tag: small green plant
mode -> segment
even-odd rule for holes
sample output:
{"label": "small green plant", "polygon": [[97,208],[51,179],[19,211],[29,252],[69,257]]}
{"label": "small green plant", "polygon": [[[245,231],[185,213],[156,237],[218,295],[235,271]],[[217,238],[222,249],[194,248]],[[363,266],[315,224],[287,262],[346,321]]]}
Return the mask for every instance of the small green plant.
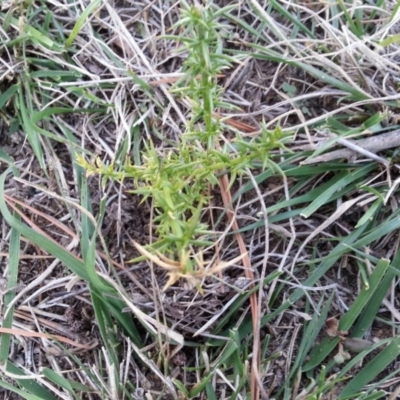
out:
{"label": "small green plant", "polygon": [[[222,174],[229,174],[231,184],[258,160],[264,165],[274,166],[269,157],[271,150],[283,145],[283,135],[279,127],[273,131],[263,130],[257,141],[245,140],[238,135],[232,144],[221,145],[224,125],[220,118],[215,116],[216,109],[233,109],[232,105],[222,100],[223,91],[218,82],[218,76],[235,63],[239,62],[239,58],[224,55],[221,33],[225,26],[218,22],[220,15],[229,11],[232,7],[227,7],[216,12],[209,6],[202,7],[190,6],[182,0],[182,17],[175,27],[185,27],[180,36],[165,37],[183,43],[177,53],[187,53],[187,58],[184,64],[184,75],[174,86],[171,91],[176,95],[183,97],[190,103],[191,111],[186,128],[175,147],[157,149],[153,143],[146,143],[142,158],[142,165],[133,165],[129,159],[122,167],[112,164],[107,166],[98,158],[89,164],[82,156],[78,161],[87,170],[88,174],[102,174],[104,184],[109,178],[121,181],[126,178],[133,178],[136,186],[134,193],[152,200],[155,211],[155,217],[153,221],[157,227],[158,240],[150,246],[149,252],[144,248],[137,246],[142,255],[151,258],[158,265],[169,271],[170,278],[166,287],[175,283],[179,278],[184,277],[199,289],[201,278],[217,271],[227,265],[220,265],[205,269],[201,249],[213,245],[212,238],[214,234],[206,223],[202,222],[203,209],[209,201],[209,185],[218,185],[218,177]],[[156,250],[157,256],[150,257]]]}

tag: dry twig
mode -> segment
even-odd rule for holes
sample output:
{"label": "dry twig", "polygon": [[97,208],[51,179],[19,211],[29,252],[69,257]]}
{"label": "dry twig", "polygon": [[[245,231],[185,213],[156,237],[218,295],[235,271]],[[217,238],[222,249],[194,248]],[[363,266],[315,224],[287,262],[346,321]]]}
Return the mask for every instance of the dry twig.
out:
{"label": "dry twig", "polygon": [[[375,153],[383,150],[400,146],[400,130],[396,130],[394,131],[374,136],[365,139],[355,140],[357,141],[340,139],[339,138],[338,143],[347,146],[350,144],[352,148],[341,149],[324,154],[323,155],[307,159],[301,162],[301,165],[332,161],[333,160],[343,158],[351,158],[358,154],[363,154],[368,156],[368,152]],[[386,159],[384,163],[387,164]]]}

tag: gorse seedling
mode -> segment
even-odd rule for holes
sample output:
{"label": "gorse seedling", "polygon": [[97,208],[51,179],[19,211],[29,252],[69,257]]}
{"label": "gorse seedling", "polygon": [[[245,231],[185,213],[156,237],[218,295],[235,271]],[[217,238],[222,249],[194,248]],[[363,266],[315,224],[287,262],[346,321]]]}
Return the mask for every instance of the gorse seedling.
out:
{"label": "gorse seedling", "polygon": [[[180,36],[166,36],[170,39],[183,42],[183,47],[178,52],[188,52],[188,56],[184,64],[185,74],[182,79],[178,81],[172,91],[188,97],[192,108],[192,116],[183,140],[192,140],[197,137],[210,150],[215,148],[214,140],[221,132],[220,122],[214,118],[213,114],[217,108],[232,108],[232,105],[222,102],[222,90],[217,81],[219,74],[236,63],[237,59],[223,54],[223,43],[219,32],[225,27],[217,21],[218,17],[221,11],[228,11],[231,7],[225,8],[218,13],[213,12],[211,8],[207,7],[202,9],[195,7],[190,7],[186,2],[182,1],[183,10],[181,19],[175,27],[187,26]],[[196,125],[200,120],[204,124]]]}
{"label": "gorse seedling", "polygon": [[[151,259],[158,265],[169,271],[170,278],[166,286],[172,285],[182,276],[199,288],[200,279],[206,276],[202,259],[202,249],[213,244],[214,234],[204,222],[203,209],[209,202],[209,186],[218,184],[220,175],[226,173],[230,174],[232,184],[237,176],[241,175],[257,161],[265,166],[274,164],[269,159],[269,151],[283,145],[283,134],[279,128],[272,132],[264,129],[261,137],[257,141],[243,140],[238,133],[235,141],[231,144],[222,144],[224,124],[215,114],[216,109],[233,109],[232,105],[223,101],[223,89],[218,83],[218,78],[224,71],[240,61],[238,57],[234,58],[223,54],[223,43],[221,33],[225,26],[217,21],[222,12],[229,12],[230,7],[214,12],[211,7],[193,7],[182,1],[182,17],[174,28],[185,27],[181,36],[165,36],[183,44],[176,52],[188,54],[184,66],[184,75],[171,89],[172,93],[182,97],[190,106],[189,120],[175,148],[156,148],[153,143],[146,143],[142,158],[142,165],[133,165],[129,160],[123,165],[106,165],[98,158],[90,164],[81,158],[77,161],[86,168],[88,174],[99,174],[103,176],[103,184],[110,178],[121,181],[126,178],[134,178],[136,189],[132,192],[152,200],[155,211],[154,223],[157,228],[158,240],[146,249],[137,246],[141,254]],[[209,272],[220,270],[221,266],[209,266]],[[156,249],[157,255],[150,256]]]}

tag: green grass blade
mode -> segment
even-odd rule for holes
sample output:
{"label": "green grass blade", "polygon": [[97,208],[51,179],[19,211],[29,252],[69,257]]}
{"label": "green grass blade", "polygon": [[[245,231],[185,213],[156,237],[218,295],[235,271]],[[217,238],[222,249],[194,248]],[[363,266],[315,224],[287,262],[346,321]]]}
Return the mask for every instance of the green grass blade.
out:
{"label": "green grass blade", "polygon": [[5,92],[1,94],[0,99],[0,109],[2,109],[17,92],[20,86],[19,82],[18,84],[11,85]]}
{"label": "green grass blade", "polygon": [[337,0],[337,2],[345,17],[348,24],[349,24],[350,28],[355,35],[360,39],[361,39],[363,35],[362,34],[353,19],[350,15],[346,7],[346,4],[344,4],[343,0]]}
{"label": "green grass blade", "polygon": [[[95,242],[95,227],[93,222],[86,213],[81,213],[81,236],[80,241],[83,258],[87,265],[87,257],[95,251],[95,247],[93,246],[93,242]],[[89,200],[89,190],[86,175],[82,174],[80,182],[81,202],[81,206],[90,213],[91,211],[91,204]],[[93,256],[90,265],[91,269],[93,269],[95,260]]]}
{"label": "green grass blade", "polygon": [[338,344],[340,340],[339,338],[335,338],[325,337],[318,345],[314,347],[309,356],[309,359],[305,365],[303,366],[302,371],[305,372],[309,371],[321,365],[322,362],[328,357]]}
{"label": "green grass blade", "polygon": [[18,389],[9,383],[4,381],[0,380],[0,386],[7,390],[12,392],[18,395],[22,398],[28,400],[43,400],[46,398],[36,396],[32,394],[26,392],[20,389]]}
{"label": "green grass blade", "polygon": [[386,398],[386,392],[381,390],[382,391],[375,392],[371,394],[366,396],[363,396],[359,399],[362,400],[375,400],[383,398]]}
{"label": "green grass blade", "polygon": [[100,5],[101,4],[101,0],[93,0],[90,4],[82,13],[76,21],[76,22],[65,44],[66,47],[70,47],[73,42],[82,29],[82,28],[87,21],[90,15],[93,14]]}
{"label": "green grass blade", "polygon": [[[368,290],[363,289],[345,315],[340,319],[339,330],[345,331],[350,329],[352,325],[368,302],[369,302],[377,289],[388,268],[389,264],[390,264],[388,260],[380,260],[378,263],[374,271],[371,275],[369,280],[370,284],[370,289]],[[303,368],[303,371],[308,371],[319,366],[324,359],[330,354],[339,342],[339,338],[330,338],[326,337],[318,346],[316,346],[310,355],[310,358]],[[374,313],[373,317],[375,317]]]}
{"label": "green grass blade", "polygon": [[366,176],[366,174],[376,168],[376,164],[369,164],[361,168],[356,170],[348,173],[341,173],[342,178],[329,188],[322,194],[313,201],[301,214],[303,217],[307,218],[317,210],[323,205],[327,203],[333,194],[340,189]]}
{"label": "green grass blade", "polygon": [[91,292],[91,296],[94,310],[95,311],[96,319],[103,341],[107,348],[107,352],[114,364],[117,365],[118,358],[115,352],[115,348],[118,346],[119,342],[115,336],[113,332],[113,323],[110,311],[112,311],[103,305],[105,305],[103,301],[101,301],[101,296],[96,290],[92,288]]}
{"label": "green grass blade", "polygon": [[315,39],[316,37],[305,25],[301,23],[301,21],[298,17],[298,15],[295,15],[289,12],[283,7],[281,5],[278,1],[274,0],[270,0],[271,5],[284,16],[289,20],[290,20],[292,24],[296,26],[307,35],[310,39]]}
{"label": "green grass blade", "polygon": [[371,220],[373,216],[381,205],[382,205],[382,201],[381,199],[377,199],[370,207],[363,216],[358,222],[356,226],[356,228],[357,228]]}
{"label": "green grass blade", "polygon": [[[49,35],[45,35],[35,28],[28,24],[23,24],[23,34],[21,31],[20,35],[24,38],[24,40],[28,41],[32,43],[36,46],[43,46],[51,50],[59,52],[63,51],[63,46],[61,46],[50,38]],[[0,13],[0,17],[5,19],[7,18],[11,25],[19,32],[21,26],[19,19],[14,17],[10,17],[11,14],[7,16],[3,13]],[[12,42],[8,42],[7,45],[9,48],[12,44]]]}
{"label": "green grass blade", "polygon": [[36,126],[32,122],[31,115],[29,115],[27,107],[25,105],[24,97],[22,92],[22,88],[20,86],[19,90],[18,103],[18,107],[20,111],[24,131],[35,155],[41,167],[45,171],[47,171],[47,166],[44,159],[42,146],[40,140]]}
{"label": "green grass blade", "polygon": [[58,258],[74,272],[78,276],[84,280],[89,282],[89,276],[86,270],[85,264],[80,260],[55,242],[44,237],[40,234],[27,226],[12,216],[8,209],[7,205],[4,199],[4,190],[6,177],[11,171],[9,167],[0,177],[0,211],[4,218],[11,227],[19,231],[21,235],[37,245],[44,250]]}
{"label": "green grass blade", "polygon": [[207,399],[214,400],[218,400],[218,398],[213,387],[213,386],[211,382],[208,382],[205,388],[207,396]]}
{"label": "green grass blade", "polygon": [[395,230],[400,228],[400,223],[399,212],[397,211],[391,215],[391,219],[385,221],[379,226],[373,228],[371,232],[363,237],[353,244],[353,247],[358,248],[363,246],[368,245],[372,242],[382,237]]}
{"label": "green grass blade", "polygon": [[[297,368],[304,364],[304,361],[311,348],[315,346],[315,341],[319,333],[325,324],[328,314],[331,308],[331,304],[333,299],[333,292],[320,313],[314,313],[311,321],[307,322],[301,342],[299,348],[296,359],[293,364],[289,375],[288,380],[293,378],[297,372]],[[311,356],[309,361],[311,363]],[[323,299],[321,297],[321,302]]]}
{"label": "green grass blade", "polygon": [[[20,257],[20,232],[16,229],[12,227],[9,249],[9,256],[8,269],[6,277],[7,281],[5,287],[6,291],[4,297],[3,311],[5,314],[3,317],[2,326],[6,328],[12,328],[14,315],[14,306],[10,307],[9,305],[13,300],[15,296],[17,287],[18,274]],[[9,355],[11,336],[10,334],[2,333],[0,341],[0,365],[5,365]],[[20,218],[19,214],[15,212],[14,217],[16,221],[20,221]]]}
{"label": "green grass blade", "polygon": [[0,381],[0,385],[6,388],[19,394],[28,400],[33,399],[44,400],[58,400],[53,394],[41,386],[32,379],[26,379],[26,374],[21,369],[17,367],[11,362],[7,360],[7,371],[17,376],[21,376],[21,379],[15,378],[18,383],[26,392],[25,394],[23,390],[19,392],[16,391],[20,390],[5,382]]}
{"label": "green grass blade", "polygon": [[225,346],[214,363],[207,375],[190,390],[190,398],[197,396],[206,386],[212,378],[214,374],[216,368],[218,368],[225,363],[231,364],[228,361],[231,357],[240,347],[239,343],[237,342],[239,339],[237,334],[234,330],[230,330],[229,335],[231,339]]}
{"label": "green grass blade", "polygon": [[363,309],[366,305],[371,299],[373,295],[379,286],[381,281],[386,273],[388,268],[390,264],[390,261],[385,259],[381,259],[376,266],[373,272],[369,278],[369,289],[363,288],[358,296],[344,316],[340,320],[339,326],[339,330],[346,331],[350,329],[354,322],[358,317]]}
{"label": "green grass blade", "polygon": [[386,295],[392,282],[396,275],[396,271],[398,271],[400,263],[400,251],[397,252],[391,264],[392,268],[388,268],[387,272],[379,284],[363,312],[358,319],[356,323],[352,329],[352,337],[363,337],[364,335],[372,324],[381,306],[382,302]]}
{"label": "green grass blade", "polygon": [[78,382],[74,382],[67,379],[62,375],[46,367],[41,370],[43,375],[53,383],[69,392],[76,400],[80,400],[76,393],[76,390],[80,391],[89,392],[93,391],[93,389]]}
{"label": "green grass blade", "polygon": [[93,113],[100,113],[105,111],[105,109],[99,108],[74,109],[66,107],[62,108],[63,107],[49,107],[41,111],[34,112],[31,119],[32,124],[36,124],[40,121],[48,119],[56,115],[67,114],[87,113],[85,114]]}
{"label": "green grass blade", "polygon": [[327,71],[321,70],[309,64],[285,57],[278,53],[266,48],[261,45],[249,44],[249,46],[259,51],[252,56],[258,59],[269,61],[273,61],[290,65],[296,66],[303,69],[316,79],[343,91],[349,94],[353,100],[358,101],[364,100],[370,98],[366,93],[361,90],[358,90],[353,86],[330,75]]}
{"label": "green grass blade", "polygon": [[354,395],[361,390],[364,386],[370,382],[380,373],[385,369],[388,365],[399,357],[400,353],[400,337],[397,337],[386,347],[357,374],[353,378],[345,387],[338,397],[338,400],[343,400],[350,396]]}

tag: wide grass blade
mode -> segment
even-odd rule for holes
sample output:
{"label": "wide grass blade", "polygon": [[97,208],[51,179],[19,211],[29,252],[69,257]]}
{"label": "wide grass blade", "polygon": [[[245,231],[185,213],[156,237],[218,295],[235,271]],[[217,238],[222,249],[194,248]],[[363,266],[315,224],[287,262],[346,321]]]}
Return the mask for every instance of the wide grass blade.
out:
{"label": "wide grass blade", "polygon": [[348,383],[340,394],[337,400],[343,400],[355,394],[361,390],[364,386],[370,382],[377,376],[392,362],[397,359],[400,355],[400,337],[397,337],[372,360],[358,373],[354,376],[350,382]]}
{"label": "wide grass blade", "polygon": [[307,218],[320,208],[321,206],[325,204],[329,201],[333,194],[342,188],[347,186],[357,181],[361,178],[365,177],[369,172],[376,168],[376,164],[369,164],[364,167],[351,172],[345,172],[340,175],[341,178],[333,185],[332,185],[323,193],[319,196],[303,211],[301,215],[306,218]]}
{"label": "wide grass blade", "polygon": [[[44,397],[40,397],[30,393],[28,393],[20,389],[19,389],[7,382],[0,380],[0,386],[16,394],[22,398],[28,400],[44,400]],[[57,399],[53,397],[48,397],[49,400],[53,399]]]}
{"label": "wide grass blade", "polygon": [[365,334],[372,324],[381,306],[383,300],[386,296],[392,282],[396,275],[396,271],[398,271],[398,267],[397,267],[395,272],[391,269],[399,265],[400,252],[397,252],[396,256],[388,270],[373,294],[370,300],[357,320],[355,324],[352,329],[352,337],[361,337]]}
{"label": "wide grass blade", "polygon": [[7,371],[16,376],[21,376],[21,379],[15,378],[18,383],[24,390],[18,389],[6,382],[0,380],[0,386],[19,394],[19,395],[28,400],[59,400],[50,392],[44,388],[40,385],[33,379],[27,379],[26,373],[9,361],[7,361]]}
{"label": "wide grass blade", "polygon": [[[362,311],[371,300],[387,270],[390,264],[389,260],[380,260],[369,278],[370,289],[363,289],[344,316],[340,319],[339,326],[339,331],[348,331],[352,326],[355,320],[358,318]],[[310,355],[309,360],[303,368],[304,371],[308,371],[317,367],[333,350],[339,342],[340,338],[332,338],[326,337],[320,344],[315,347]],[[374,318],[375,314],[371,317]]]}
{"label": "wide grass blade", "polygon": [[386,273],[388,268],[390,264],[390,261],[385,259],[381,259],[376,266],[373,272],[369,278],[369,289],[363,288],[358,296],[344,316],[340,320],[339,326],[339,330],[345,331],[349,330],[364,308],[371,299],[378,288],[382,279]]}
{"label": "wide grass blade", "polygon": [[58,386],[61,387],[70,393],[76,400],[80,400],[75,391],[82,391],[87,393],[93,391],[93,389],[89,387],[78,382],[72,381],[66,378],[62,375],[57,373],[49,368],[45,367],[41,371],[43,375]]}

